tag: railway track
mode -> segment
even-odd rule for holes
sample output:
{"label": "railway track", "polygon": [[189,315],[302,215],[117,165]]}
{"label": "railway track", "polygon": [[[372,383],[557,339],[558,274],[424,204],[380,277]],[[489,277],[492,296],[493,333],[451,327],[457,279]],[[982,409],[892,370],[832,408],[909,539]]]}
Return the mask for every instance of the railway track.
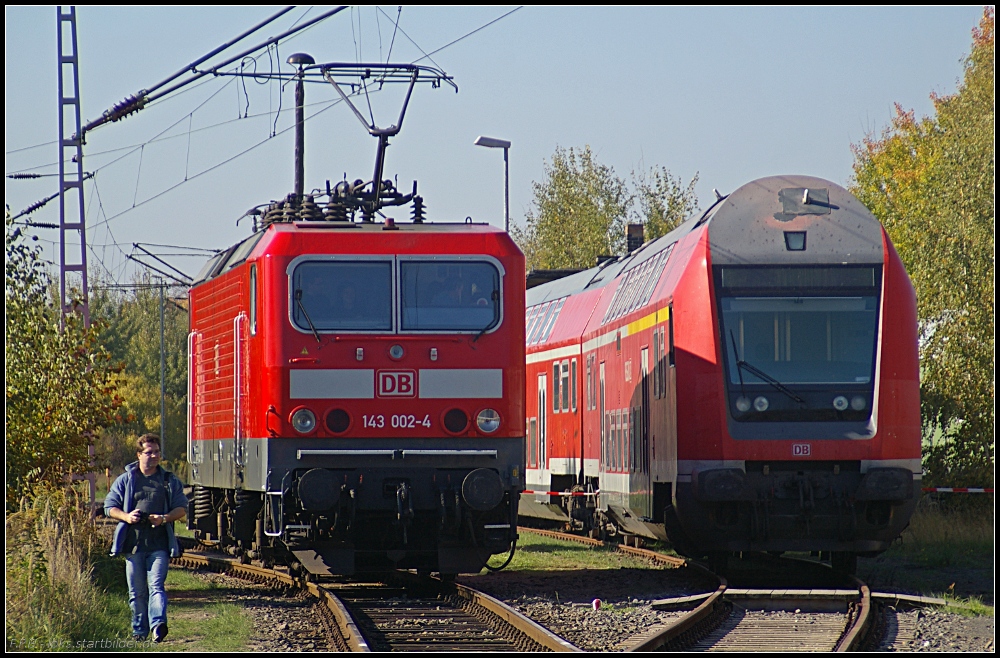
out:
{"label": "railway track", "polygon": [[[697,569],[718,583],[714,592],[653,602],[653,609],[683,611],[681,615],[632,638],[622,648],[627,651],[683,650],[702,651],[851,651],[868,647],[877,642],[881,618],[867,585],[855,579],[840,588],[813,589],[789,587],[788,570],[806,570],[805,577],[827,585],[832,571],[813,563],[803,564],[787,560],[771,559],[770,568],[753,568],[753,577],[759,580],[770,577],[784,581],[781,588],[731,587],[727,579],[710,571],[699,563],[632,546],[616,545],[616,550],[660,563]],[[520,531],[597,546],[604,545],[599,540],[556,532],[519,527]]]}
{"label": "railway track", "polygon": [[319,621],[331,627],[331,648],[346,651],[574,651],[580,650],[505,604],[477,590],[455,583],[448,583],[403,572],[370,582],[362,582],[355,579],[329,583],[303,582],[280,569],[268,569],[250,564],[243,564],[237,559],[205,552],[207,547],[194,544],[188,539],[184,556],[171,560],[176,566],[214,571],[257,582],[270,582],[284,587],[303,589],[322,603],[324,619]]}
{"label": "railway track", "polygon": [[[946,602],[901,595],[873,594],[865,584],[855,579],[847,581],[819,563],[761,556],[732,565],[725,578],[698,563],[632,546],[614,545],[615,550],[662,564],[693,569],[716,584],[703,594],[653,601],[650,607],[662,612],[661,621],[622,642],[613,650],[630,651],[684,650],[693,651],[836,651],[871,650],[878,647],[885,626],[892,624],[884,610],[942,604]],[[174,562],[183,566],[216,571],[285,588],[305,590],[323,604],[320,623],[330,636],[330,649],[350,651],[576,651],[582,650],[557,635],[558,623],[548,630],[503,602],[473,588],[403,572],[379,575],[376,580],[345,579],[334,582],[303,582],[281,568],[267,569],[209,552],[211,546],[192,546],[188,539],[188,553]],[[602,541],[550,531],[520,528],[519,532],[533,533],[598,547]]]}

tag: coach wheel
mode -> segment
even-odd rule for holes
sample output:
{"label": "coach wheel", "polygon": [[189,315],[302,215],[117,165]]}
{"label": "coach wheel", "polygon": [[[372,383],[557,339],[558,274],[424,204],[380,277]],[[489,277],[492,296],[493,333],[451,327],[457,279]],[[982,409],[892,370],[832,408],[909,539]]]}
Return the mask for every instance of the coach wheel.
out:
{"label": "coach wheel", "polygon": [[831,552],[831,565],[836,572],[841,574],[852,575],[856,573],[857,569],[857,554],[852,552]]}

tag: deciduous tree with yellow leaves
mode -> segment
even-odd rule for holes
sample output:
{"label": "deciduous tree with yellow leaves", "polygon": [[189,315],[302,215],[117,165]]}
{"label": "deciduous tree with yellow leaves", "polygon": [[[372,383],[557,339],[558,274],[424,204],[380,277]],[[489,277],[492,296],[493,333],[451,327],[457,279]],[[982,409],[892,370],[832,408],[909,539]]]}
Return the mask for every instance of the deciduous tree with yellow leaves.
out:
{"label": "deciduous tree with yellow leaves", "polygon": [[979,26],[973,30],[972,49],[965,61],[963,78],[955,95],[933,96],[934,116],[920,118],[898,106],[892,125],[879,136],[870,136],[855,146],[853,191],[882,221],[909,272],[916,290],[921,331],[921,388],[925,441],[924,449],[925,483],[943,486],[991,486],[994,471],[995,343],[995,9],[987,6]]}

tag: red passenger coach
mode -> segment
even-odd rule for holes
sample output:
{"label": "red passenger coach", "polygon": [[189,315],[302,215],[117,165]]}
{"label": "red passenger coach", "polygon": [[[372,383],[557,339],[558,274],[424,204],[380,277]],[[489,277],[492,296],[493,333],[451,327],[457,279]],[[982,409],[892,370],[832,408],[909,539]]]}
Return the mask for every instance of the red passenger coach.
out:
{"label": "red passenger coach", "polygon": [[846,190],[826,180],[802,176],[782,176],[750,182],[667,235],[597,267],[529,288],[526,296],[527,490],[546,493],[523,496],[519,513],[569,524],[582,529],[668,539],[688,555],[721,557],[739,551],[821,551],[842,569],[853,570],[857,555],[870,556],[885,550],[905,527],[916,504],[921,473],[916,304],[912,286],[893,247],[878,221]]}
{"label": "red passenger coach", "polygon": [[516,502],[523,487],[524,405],[524,257],[506,233],[487,224],[350,221],[297,211],[289,219],[278,203],[264,217],[264,228],[208,262],[191,291],[189,455],[193,495],[188,522],[198,535],[221,540],[234,553],[267,561],[289,561],[293,568],[319,574],[348,574],[360,570],[400,567],[445,573],[478,572],[491,554],[510,552],[516,537]]}

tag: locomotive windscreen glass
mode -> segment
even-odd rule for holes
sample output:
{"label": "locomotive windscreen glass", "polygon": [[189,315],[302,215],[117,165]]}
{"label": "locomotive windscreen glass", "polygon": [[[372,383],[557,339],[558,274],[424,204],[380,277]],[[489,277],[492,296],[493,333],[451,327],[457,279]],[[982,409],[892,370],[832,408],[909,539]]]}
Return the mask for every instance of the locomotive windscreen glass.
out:
{"label": "locomotive windscreen glass", "polygon": [[345,330],[368,331],[392,331],[392,261],[345,260],[341,261],[306,261],[294,269],[291,306],[293,320],[296,326],[304,331]]}
{"label": "locomotive windscreen glass", "polygon": [[496,326],[500,318],[500,274],[492,263],[477,261],[408,261],[400,260],[401,305],[401,331],[485,331]]}

